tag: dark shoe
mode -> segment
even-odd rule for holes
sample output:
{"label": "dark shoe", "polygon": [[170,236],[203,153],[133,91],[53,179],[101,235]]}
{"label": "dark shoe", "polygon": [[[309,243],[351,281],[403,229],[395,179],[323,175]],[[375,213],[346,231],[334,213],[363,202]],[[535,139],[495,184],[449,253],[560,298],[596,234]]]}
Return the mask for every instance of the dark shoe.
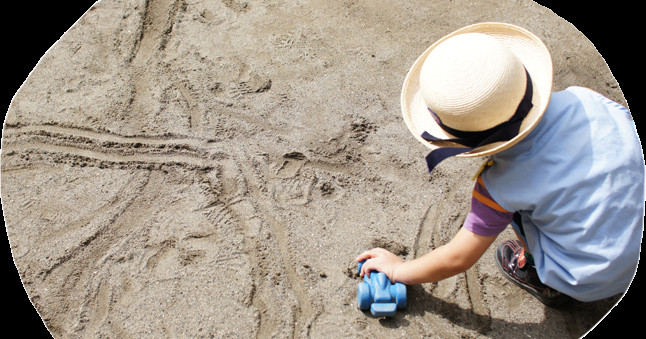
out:
{"label": "dark shoe", "polygon": [[495,257],[497,265],[502,274],[508,279],[531,294],[544,304],[551,307],[555,307],[563,305],[572,298],[542,283],[539,278],[534,265],[527,262],[524,250],[519,240],[507,241],[496,248]]}

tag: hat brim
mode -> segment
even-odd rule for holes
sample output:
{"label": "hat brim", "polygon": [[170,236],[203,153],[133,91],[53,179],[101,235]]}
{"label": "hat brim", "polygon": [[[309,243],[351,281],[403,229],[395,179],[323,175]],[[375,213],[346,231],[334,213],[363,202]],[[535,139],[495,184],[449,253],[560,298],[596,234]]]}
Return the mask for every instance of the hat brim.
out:
{"label": "hat brim", "polygon": [[497,39],[510,49],[521,61],[530,75],[533,85],[532,108],[523,121],[517,136],[508,141],[494,143],[481,146],[456,156],[461,157],[472,157],[485,156],[497,153],[514,145],[527,136],[538,123],[549,103],[552,89],[552,60],[548,49],[540,39],[530,32],[522,28],[511,24],[486,22],[467,26],[448,35],[437,41],[422,54],[415,62],[409,71],[404,82],[401,95],[402,114],[407,127],[418,140],[431,149],[435,149],[443,147],[464,147],[451,142],[441,141],[428,142],[421,137],[424,131],[441,138],[449,139],[454,137],[443,130],[431,116],[420,92],[419,78],[421,68],[429,54],[441,43],[447,39],[459,34],[470,33],[480,33],[488,35]]}

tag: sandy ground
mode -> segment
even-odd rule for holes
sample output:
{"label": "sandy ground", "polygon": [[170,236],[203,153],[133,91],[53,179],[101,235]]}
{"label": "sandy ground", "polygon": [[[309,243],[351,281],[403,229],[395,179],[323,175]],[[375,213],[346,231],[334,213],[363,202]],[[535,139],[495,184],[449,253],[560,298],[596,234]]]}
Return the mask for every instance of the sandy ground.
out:
{"label": "sandy ground", "polygon": [[[421,337],[518,338],[579,337],[591,329],[620,298],[556,309],[547,308],[503,278],[495,267],[491,251],[469,271],[441,282],[409,287],[409,307],[391,319],[376,319],[356,308],[356,254],[380,245],[410,260],[448,241],[461,225],[469,208],[472,178],[481,160],[449,159],[429,175],[424,168],[425,149],[408,132],[399,114],[399,92],[409,66],[433,41],[462,26],[483,21],[504,21],[524,26],[543,39],[554,57],[555,91],[574,85],[587,86],[625,105],[625,99],[614,77],[592,43],[571,24],[533,1],[504,0],[373,1],[105,0],[96,3],[42,58],[10,103],[2,133],[2,205],[12,257],[27,294],[52,336],[64,338],[97,337],[316,337]],[[514,237],[506,230],[496,243]]]}

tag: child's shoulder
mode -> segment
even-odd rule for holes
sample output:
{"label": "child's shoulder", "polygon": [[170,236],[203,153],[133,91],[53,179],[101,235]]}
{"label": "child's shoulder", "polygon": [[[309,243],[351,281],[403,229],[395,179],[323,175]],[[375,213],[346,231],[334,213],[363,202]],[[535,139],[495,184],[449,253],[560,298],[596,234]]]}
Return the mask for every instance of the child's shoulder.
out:
{"label": "child's shoulder", "polygon": [[588,89],[581,87],[576,87],[572,86],[560,91],[555,92],[551,94],[548,110],[553,110],[580,101],[579,96],[584,94]]}
{"label": "child's shoulder", "polygon": [[578,86],[570,86],[564,90],[553,93],[550,99],[550,104],[547,111],[562,111],[570,109],[580,109],[598,111],[601,109],[602,111],[611,110],[620,110],[626,113],[627,109],[623,106],[590,88]]}
{"label": "child's shoulder", "polygon": [[589,96],[593,96],[597,93],[590,89],[585,87],[574,86],[570,86],[563,90],[553,93],[550,99],[550,104],[554,105],[555,104],[578,102]]}
{"label": "child's shoulder", "polygon": [[576,86],[570,86],[564,90],[553,94],[564,98],[570,97],[570,100],[576,100],[581,101],[585,103],[590,103],[592,102],[605,105],[618,106],[624,107],[623,106],[592,89],[586,87]]}

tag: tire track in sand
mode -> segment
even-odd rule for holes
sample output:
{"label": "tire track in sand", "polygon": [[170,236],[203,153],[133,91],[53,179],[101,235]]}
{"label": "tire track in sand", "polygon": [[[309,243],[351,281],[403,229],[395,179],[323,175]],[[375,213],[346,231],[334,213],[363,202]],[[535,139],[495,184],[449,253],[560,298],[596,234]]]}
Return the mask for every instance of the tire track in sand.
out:
{"label": "tire track in sand", "polygon": [[87,166],[108,167],[117,165],[129,167],[171,164],[202,168],[207,168],[211,166],[210,161],[220,155],[210,151],[205,141],[190,138],[156,137],[130,137],[84,129],[51,125],[32,125],[21,127],[4,127],[3,154],[7,156],[17,155],[24,158],[29,158],[31,162],[40,157],[56,161],[61,159],[76,158],[81,166]]}
{"label": "tire track in sand", "polygon": [[[293,317],[291,327],[293,331],[287,335],[293,338],[302,335],[306,336],[310,325],[317,318],[320,311],[315,309],[297,271],[295,269],[296,266],[291,258],[289,239],[289,232],[283,223],[272,216],[272,207],[266,203],[272,201],[266,197],[262,176],[253,165],[253,161],[242,155],[238,155],[240,168],[247,183],[250,197],[254,200],[254,207],[260,215],[262,226],[268,228],[266,231],[270,233],[272,241],[275,241],[274,249],[270,249],[279,262],[281,270],[285,275],[286,282],[289,288],[296,298],[293,305],[289,305],[293,310]],[[270,332],[271,328],[262,326],[257,336],[260,338],[270,336],[275,336],[276,332]]]}
{"label": "tire track in sand", "polygon": [[[283,336],[294,337],[307,332],[309,324],[318,316],[295,269],[290,255],[288,233],[283,224],[272,215],[271,201],[264,187],[262,176],[254,166],[245,165],[254,162],[248,155],[235,155],[223,154],[215,150],[212,143],[195,138],[164,136],[155,137],[143,136],[126,136],[80,128],[55,125],[28,125],[24,126],[5,126],[3,151],[5,159],[3,171],[19,170],[39,162],[50,164],[57,159],[82,158],[80,166],[115,167],[135,168],[144,165],[179,165],[195,170],[215,169],[221,172],[220,187],[212,188],[216,200],[202,208],[206,213],[214,213],[214,219],[223,213],[231,213],[241,226],[245,241],[245,251],[254,269],[251,273],[254,285],[250,303],[258,310],[259,326],[256,337]],[[94,286],[93,292],[97,297],[106,291]],[[29,157],[23,163],[18,160],[23,157]]]}
{"label": "tire track in sand", "polygon": [[[438,230],[438,222],[443,216],[442,212],[445,202],[439,202],[430,204],[423,216],[419,224],[413,247],[413,258],[417,258],[437,247],[442,245],[440,242],[443,237]],[[491,328],[490,310],[483,296],[482,287],[482,280],[480,276],[477,263],[472,267],[464,272],[464,277],[465,293],[472,310],[476,315],[471,319],[475,324],[476,330],[480,333],[487,333]]]}
{"label": "tire track in sand", "polygon": [[[151,61],[159,52],[164,50],[172,31],[177,12],[184,4],[184,0],[146,0],[142,16],[138,37],[135,41],[132,54],[130,56],[131,73],[133,88],[132,96],[129,109],[136,114],[139,114],[147,111],[148,102],[153,96],[151,92],[151,85],[154,81],[151,75],[151,65],[154,65]],[[189,120],[191,123],[191,127],[197,126],[199,122],[198,114],[196,114],[195,109],[187,97],[187,101],[190,107],[189,112]],[[182,92],[182,86],[178,87]],[[181,95],[185,95],[184,91]]]}

